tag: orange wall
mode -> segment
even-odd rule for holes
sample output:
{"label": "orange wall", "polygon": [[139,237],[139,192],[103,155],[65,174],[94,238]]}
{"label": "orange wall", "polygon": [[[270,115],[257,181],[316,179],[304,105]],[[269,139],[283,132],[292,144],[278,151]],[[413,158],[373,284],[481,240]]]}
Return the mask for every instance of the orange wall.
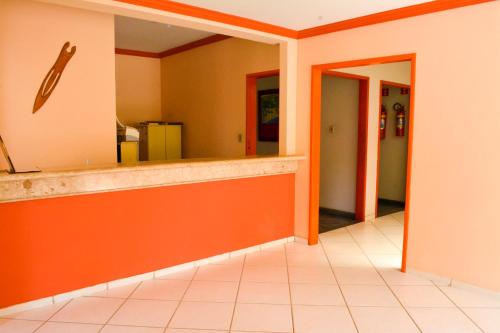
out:
{"label": "orange wall", "polygon": [[[308,154],[309,134],[311,65],[399,54],[417,53],[416,78],[411,199],[408,253],[408,268],[453,278],[457,280],[500,291],[500,256],[492,254],[500,253],[498,213],[498,200],[500,196],[500,159],[497,152],[500,139],[500,99],[497,80],[500,75],[500,45],[493,36],[500,36],[500,2],[496,1],[468,7],[324,35],[299,41],[297,105],[297,149],[299,154]],[[297,199],[296,234],[307,237],[308,209],[308,164],[297,173]]]}
{"label": "orange wall", "polygon": [[[162,59],[162,110],[164,119],[168,121],[184,121],[183,134],[183,156],[188,158],[199,157],[237,157],[245,155],[246,83],[246,74],[270,70],[279,69],[279,46],[266,44],[235,38],[225,40],[200,47]],[[242,134],[242,141],[238,141],[238,134]]]}
{"label": "orange wall", "polygon": [[[21,168],[25,166],[50,167],[60,167],[86,164],[87,159],[90,164],[98,164],[114,162],[116,158],[114,24],[112,15],[75,9],[29,1],[1,0],[0,5],[0,75],[1,79],[0,100],[0,132],[8,147],[14,164]],[[41,83],[58,56],[62,46],[67,40],[78,47],[76,53],[67,66],[56,88],[47,102],[36,114],[32,114],[34,100]],[[0,169],[6,167],[3,160]]]}
{"label": "orange wall", "polygon": [[116,54],[116,113],[121,122],[127,125],[134,126],[143,121],[161,121],[161,70],[160,59]]}
{"label": "orange wall", "polygon": [[294,174],[283,175],[124,191],[0,204],[0,253],[9,255],[0,256],[0,308],[117,279],[131,276],[260,244],[293,235],[294,189]]}

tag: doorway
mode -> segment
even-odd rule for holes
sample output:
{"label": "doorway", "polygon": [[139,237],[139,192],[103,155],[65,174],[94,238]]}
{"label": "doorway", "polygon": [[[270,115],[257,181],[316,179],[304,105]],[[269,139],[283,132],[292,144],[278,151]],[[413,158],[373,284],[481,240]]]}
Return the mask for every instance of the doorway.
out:
{"label": "doorway", "polygon": [[320,191],[319,218],[319,232],[325,232],[350,225],[363,220],[365,215],[366,177],[367,124],[369,77],[334,71],[324,71],[322,77],[321,134]]}
{"label": "doorway", "polygon": [[[322,75],[325,71],[332,70],[336,71],[347,68],[362,67],[366,66],[399,63],[405,62],[409,64],[408,68],[410,72],[409,79],[411,92],[410,99],[410,109],[413,111],[409,114],[408,123],[408,145],[407,164],[405,210],[404,217],[402,241],[402,252],[401,271],[406,272],[406,260],[408,240],[408,226],[410,219],[410,196],[412,156],[413,124],[415,93],[416,54],[404,54],[399,55],[365,59],[333,63],[321,64],[312,66],[311,86],[311,112],[310,135],[309,196],[309,230],[308,243],[311,245],[318,243],[318,239],[320,190],[320,163],[321,129]],[[374,126],[369,133],[378,134],[378,129],[377,118],[374,118],[375,123],[369,122]],[[375,143],[374,155],[377,156],[376,147],[377,139],[370,141]],[[378,111],[378,107],[375,105],[375,115]],[[375,192],[374,185],[372,194]],[[377,105],[379,101],[377,95]],[[373,173],[375,175],[376,168]]]}
{"label": "doorway", "polygon": [[375,213],[376,217],[396,214],[396,213],[405,211],[408,144],[408,122],[410,111],[410,104],[411,88],[409,85],[386,81],[380,81],[380,97],[379,130],[376,199]]}
{"label": "doorway", "polygon": [[245,153],[247,156],[260,155],[278,155],[279,151],[279,69],[269,71],[247,74],[246,79],[246,138]]}

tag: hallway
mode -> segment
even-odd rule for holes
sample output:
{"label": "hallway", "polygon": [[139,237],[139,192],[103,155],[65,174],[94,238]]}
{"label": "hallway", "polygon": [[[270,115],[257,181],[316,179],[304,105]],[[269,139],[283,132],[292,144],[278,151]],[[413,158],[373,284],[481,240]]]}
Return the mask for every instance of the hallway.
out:
{"label": "hallway", "polygon": [[23,333],[27,332],[50,333],[67,332],[142,333],[292,332],[307,333],[325,332],[394,333],[417,332],[475,332],[498,333],[500,325],[500,300],[489,295],[457,289],[442,281],[431,281],[418,276],[399,272],[403,225],[403,211],[368,222],[356,224],[319,235],[322,244],[310,247],[297,242],[262,248],[258,251],[153,279],[42,308],[21,313],[0,320],[0,333]]}

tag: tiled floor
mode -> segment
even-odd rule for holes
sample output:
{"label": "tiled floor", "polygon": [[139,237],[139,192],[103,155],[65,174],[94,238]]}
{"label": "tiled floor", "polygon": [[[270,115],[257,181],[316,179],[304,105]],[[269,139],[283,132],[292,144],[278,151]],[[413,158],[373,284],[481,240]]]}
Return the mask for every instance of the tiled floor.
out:
{"label": "tiled floor", "polygon": [[309,247],[298,243],[290,243],[186,271],[72,300],[68,302],[13,315],[9,318],[0,319],[0,332],[77,333],[209,333],[230,332],[365,333],[403,333],[408,332],[451,333],[500,333],[500,300],[488,295],[462,290],[398,271],[401,259],[403,213],[399,212],[370,222],[357,224],[320,235],[321,245]]}

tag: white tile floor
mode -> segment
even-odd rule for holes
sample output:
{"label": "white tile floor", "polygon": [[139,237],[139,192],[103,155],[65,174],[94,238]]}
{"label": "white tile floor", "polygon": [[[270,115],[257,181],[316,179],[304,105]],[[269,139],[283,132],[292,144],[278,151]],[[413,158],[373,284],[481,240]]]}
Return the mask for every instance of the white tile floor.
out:
{"label": "white tile floor", "polygon": [[398,272],[401,259],[403,212],[319,235],[322,244],[311,247],[297,243],[290,243],[181,272],[164,276],[158,279],[112,289],[97,294],[42,308],[0,318],[0,333],[23,333],[27,332],[50,333],[161,333],[278,332],[320,333],[324,332],[393,333],[415,332],[464,333],[469,332],[500,333],[500,299],[448,286],[417,276]]}

